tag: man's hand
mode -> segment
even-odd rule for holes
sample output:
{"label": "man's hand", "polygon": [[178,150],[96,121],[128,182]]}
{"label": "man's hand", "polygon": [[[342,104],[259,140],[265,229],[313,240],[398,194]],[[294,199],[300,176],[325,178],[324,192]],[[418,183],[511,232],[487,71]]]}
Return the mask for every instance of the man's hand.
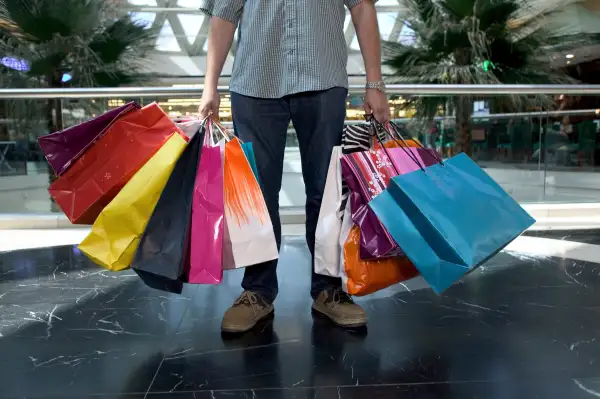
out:
{"label": "man's hand", "polygon": [[366,89],[364,100],[364,109],[366,114],[373,114],[376,120],[380,123],[386,125],[390,120],[390,112],[387,97],[384,93],[376,89]]}
{"label": "man's hand", "polygon": [[220,97],[218,91],[215,89],[209,89],[205,88],[203,92],[201,103],[199,109],[200,118],[203,119],[213,114],[217,119],[219,115]]}
{"label": "man's hand", "polygon": [[[210,19],[210,25],[208,39],[208,46],[206,66],[206,72],[204,82],[204,89],[201,104],[199,108],[200,117],[204,119],[211,114],[218,118],[219,113],[220,97],[217,88],[219,82],[219,78],[228,53],[231,47],[235,30],[237,26],[237,19],[235,23],[215,16]],[[236,1],[234,2],[224,2],[240,6],[235,8],[236,14],[241,14],[241,9],[243,6],[243,1]]]}
{"label": "man's hand", "polygon": [[[362,1],[350,9],[352,20],[356,30],[358,40],[365,66],[367,82],[378,82],[382,80],[381,65],[381,42],[377,20],[377,11],[373,1]],[[386,125],[390,120],[390,114],[386,96],[384,93],[376,89],[367,89],[365,94],[364,103],[364,109],[367,114],[373,114],[376,120],[381,123]]]}

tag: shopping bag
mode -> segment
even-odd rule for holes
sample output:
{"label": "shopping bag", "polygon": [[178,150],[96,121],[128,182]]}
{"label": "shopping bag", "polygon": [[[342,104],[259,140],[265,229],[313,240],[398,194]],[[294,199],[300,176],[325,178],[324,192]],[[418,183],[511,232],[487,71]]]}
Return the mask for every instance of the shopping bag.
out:
{"label": "shopping bag", "polygon": [[[361,228],[361,256],[366,259],[403,255],[401,251],[391,238],[366,204],[369,200],[363,200],[361,196],[358,182],[350,175],[350,184],[345,177],[352,171],[346,166],[343,174],[342,185],[342,200],[340,210],[343,214],[348,198],[352,202],[353,220]],[[342,153],[346,155],[386,148],[409,147],[423,147],[418,140],[406,138],[400,133],[401,128],[390,123],[386,126],[377,123],[371,115],[368,124],[346,126],[342,139]],[[350,191],[348,184],[353,186],[353,195]],[[392,175],[396,172],[392,170]]]}
{"label": "shopping bag", "polygon": [[360,228],[352,222],[351,213],[351,203],[347,203],[339,240],[339,254],[341,267],[339,276],[341,277],[344,291],[354,296],[364,296],[417,276],[418,272],[406,257],[387,258],[383,259],[364,260],[360,258]]}
{"label": "shopping bag", "polygon": [[119,271],[129,268],[139,244],[140,238],[145,229],[149,219],[178,159],[187,145],[187,140],[178,133],[174,133],[164,146],[140,169],[101,213],[96,220],[89,234],[78,247],[81,251],[97,264],[112,271]]}
{"label": "shopping bag", "polygon": [[210,118],[206,123],[206,131],[202,151],[202,155],[199,163],[194,186],[192,209],[190,257],[190,269],[188,277],[188,283],[205,284],[219,284],[222,280],[222,269],[224,210],[223,166],[220,147],[214,143],[214,127]]}
{"label": "shopping bag", "polygon": [[192,119],[175,119],[174,121],[176,125],[182,132],[185,136],[191,139],[195,134],[201,130],[201,125],[202,127],[206,120]]}
{"label": "shopping bag", "polygon": [[224,180],[225,222],[223,268],[228,269],[239,268],[258,264],[278,258],[278,250],[272,224],[265,201],[256,178],[243,150],[241,143],[238,138],[233,138],[230,142],[220,144],[224,147]]}
{"label": "shopping bag", "polygon": [[256,178],[259,185],[260,187],[260,179],[254,152],[253,147],[251,142],[244,142],[246,143],[242,143],[242,147],[248,161],[255,177]]}
{"label": "shopping bag", "polygon": [[406,257],[397,257],[367,260],[360,259],[360,230],[358,226],[354,225],[350,231],[343,248],[343,263],[342,274],[343,288],[348,294],[356,296],[363,296],[376,292],[393,285],[413,278],[419,275],[418,271]]}
{"label": "shopping bag", "polygon": [[194,136],[175,165],[172,173],[163,190],[141,238],[139,246],[131,266],[147,284],[155,288],[159,288],[163,285],[185,280],[190,259],[189,252],[190,225],[194,187],[204,139],[205,132],[204,125],[201,131]]}
{"label": "shopping bag", "polygon": [[435,163],[438,158],[434,151],[418,147],[405,147],[409,145],[418,145],[418,142],[402,143],[394,148],[383,148],[349,154],[342,156],[342,170],[344,178],[350,190],[350,200],[352,204],[352,219],[361,229],[361,258],[366,259],[399,256],[403,254],[396,243],[370,210],[367,205],[370,200],[385,190],[391,178],[396,175],[410,172],[418,169],[418,165],[411,159],[417,158],[421,164],[428,165]]}
{"label": "shopping bag", "polygon": [[336,146],[332,151],[329,167],[320,210],[316,228],[315,239],[314,266],[315,273],[329,276],[338,277],[340,273],[339,266],[339,238],[342,225],[342,215],[339,211],[342,200],[342,177],[340,163],[342,152],[341,146]]}
{"label": "shopping bag", "polygon": [[158,151],[173,134],[180,131],[157,104],[151,104],[139,110],[132,111],[115,121],[102,136],[79,157],[49,188],[49,192],[71,222],[78,224],[92,224],[105,206],[109,204],[121,189],[142,166]]}
{"label": "shopping bag", "polygon": [[85,122],[58,132],[53,133],[39,138],[38,142],[48,162],[55,174],[59,176],[63,174],[69,166],[111,127],[113,123],[123,116],[134,110],[138,110],[141,107],[133,101],[124,105],[109,111],[95,118]]}
{"label": "shopping bag", "polygon": [[[364,151],[368,151],[375,148],[379,148],[379,143],[383,143],[385,147],[390,148],[397,147],[399,143],[389,136],[389,130],[395,129],[391,125],[386,129],[373,121],[369,123],[345,126],[342,136],[342,154],[349,154]],[[344,179],[342,182],[342,200],[340,210],[340,214],[344,212],[349,195],[349,189]],[[404,140],[409,147],[422,147],[421,143],[417,140],[413,138],[410,139],[406,138]]]}
{"label": "shopping bag", "polygon": [[377,216],[435,292],[439,294],[463,276],[486,261],[536,222],[533,218],[492,179],[464,153],[443,162],[406,174],[394,177],[385,191],[368,204]]}
{"label": "shopping bag", "polygon": [[[385,138],[383,134],[378,135],[377,140],[375,137],[375,125],[370,123],[368,124],[364,124],[348,125],[344,127],[342,138],[342,154],[349,154],[362,151],[367,151],[373,148],[373,144],[378,142],[380,140],[384,142]],[[343,214],[350,194],[349,189],[344,179],[342,179],[342,200],[339,212]]]}

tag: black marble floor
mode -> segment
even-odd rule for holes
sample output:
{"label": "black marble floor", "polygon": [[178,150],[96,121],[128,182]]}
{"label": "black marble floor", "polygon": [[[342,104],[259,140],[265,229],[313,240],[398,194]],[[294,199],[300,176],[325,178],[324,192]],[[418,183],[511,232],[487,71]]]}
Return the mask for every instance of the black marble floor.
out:
{"label": "black marble floor", "polygon": [[541,231],[528,231],[523,235],[544,238],[550,238],[560,240],[564,240],[577,242],[598,245],[600,245],[600,230],[595,229],[591,230],[586,230],[564,231],[559,230]]}
{"label": "black marble floor", "polygon": [[280,295],[276,302],[276,319],[264,322],[252,333],[239,337],[222,336],[219,330],[221,315],[240,292],[241,271],[229,272],[222,286],[187,286],[182,295],[172,295],[146,288],[132,272],[110,273],[91,264],[73,246],[0,254],[0,398],[173,398],[177,399],[242,398],[420,398],[567,398],[571,399],[600,397],[600,264],[567,259],[535,257],[502,253],[440,297],[436,296],[418,279],[360,300],[371,318],[368,330],[345,331],[310,313],[308,253],[300,238],[288,238],[284,245],[280,268]]}

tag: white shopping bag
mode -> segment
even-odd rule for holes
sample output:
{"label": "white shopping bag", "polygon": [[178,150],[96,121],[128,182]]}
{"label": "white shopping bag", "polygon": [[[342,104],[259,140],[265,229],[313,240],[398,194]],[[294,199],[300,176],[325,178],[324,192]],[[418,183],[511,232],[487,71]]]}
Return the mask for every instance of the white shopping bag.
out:
{"label": "white shopping bag", "polygon": [[351,213],[351,201],[347,201],[339,236],[338,238],[337,253],[339,269],[339,273],[338,275],[342,280],[342,287],[345,292],[347,292],[347,287],[348,279],[344,262],[344,246],[350,234],[353,224]]}
{"label": "white shopping bag", "polygon": [[342,148],[339,146],[335,146],[332,152],[325,188],[316,229],[315,244],[314,263],[315,273],[328,276],[338,277],[340,272],[339,256],[339,246],[340,230],[342,226],[342,221],[340,211],[342,200],[342,177],[340,161],[342,154]]}
{"label": "white shopping bag", "polygon": [[179,120],[174,120],[174,121],[184,134],[186,136],[191,139],[200,129],[204,122],[203,120],[198,120],[190,119],[185,121]]}
{"label": "white shopping bag", "polygon": [[223,141],[219,143],[224,157],[224,186],[225,212],[223,243],[223,270],[246,267],[277,259],[279,256],[272,224],[260,187],[238,139],[235,138],[226,143]]}

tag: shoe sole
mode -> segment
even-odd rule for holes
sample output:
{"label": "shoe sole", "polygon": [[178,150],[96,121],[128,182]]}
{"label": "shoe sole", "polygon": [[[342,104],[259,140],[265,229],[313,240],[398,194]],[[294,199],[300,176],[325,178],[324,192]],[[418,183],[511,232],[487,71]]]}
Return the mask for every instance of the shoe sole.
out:
{"label": "shoe sole", "polygon": [[242,326],[236,325],[238,326],[228,326],[226,327],[222,325],[220,330],[224,333],[231,334],[238,334],[247,332],[253,329],[259,322],[268,318],[274,315],[274,308],[270,308],[272,309],[264,315],[252,322],[247,325]]}
{"label": "shoe sole", "polygon": [[313,312],[317,312],[321,316],[325,317],[331,321],[335,324],[340,327],[347,328],[356,328],[365,327],[367,324],[367,320],[363,319],[346,320],[343,322],[341,322],[332,317],[324,310],[319,308],[318,304],[313,304],[312,307]]}

